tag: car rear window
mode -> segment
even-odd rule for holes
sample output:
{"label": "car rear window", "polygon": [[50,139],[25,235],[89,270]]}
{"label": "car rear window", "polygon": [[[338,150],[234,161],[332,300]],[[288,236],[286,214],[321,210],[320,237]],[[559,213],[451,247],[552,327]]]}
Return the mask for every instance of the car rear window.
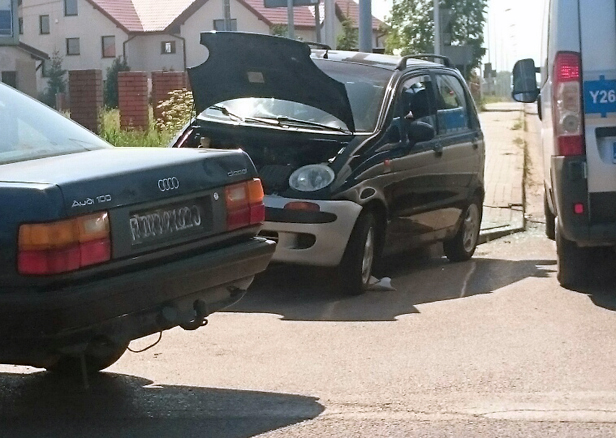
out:
{"label": "car rear window", "polygon": [[15,162],[112,147],[94,134],[57,112],[35,100],[5,85],[0,84],[0,149],[0,164]]}

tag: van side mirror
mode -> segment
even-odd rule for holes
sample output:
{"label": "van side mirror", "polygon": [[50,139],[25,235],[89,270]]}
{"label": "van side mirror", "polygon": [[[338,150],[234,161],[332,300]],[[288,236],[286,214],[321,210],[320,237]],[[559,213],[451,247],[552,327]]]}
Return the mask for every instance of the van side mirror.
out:
{"label": "van side mirror", "polygon": [[513,69],[513,85],[512,98],[517,101],[527,103],[535,102],[539,94],[536,77],[537,69],[533,59],[524,59],[516,62]]}
{"label": "van side mirror", "polygon": [[435,136],[435,131],[434,127],[430,124],[425,122],[419,121],[413,121],[408,124],[407,129],[407,133],[409,140],[412,144],[428,141],[432,140]]}

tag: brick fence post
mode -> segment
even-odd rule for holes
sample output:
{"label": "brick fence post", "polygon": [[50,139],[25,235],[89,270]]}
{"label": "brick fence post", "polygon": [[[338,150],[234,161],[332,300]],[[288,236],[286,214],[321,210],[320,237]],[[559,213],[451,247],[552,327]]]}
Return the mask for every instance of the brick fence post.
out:
{"label": "brick fence post", "polygon": [[79,123],[96,134],[99,130],[99,119],[100,111],[103,105],[103,83],[101,70],[92,69],[90,70],[73,70],[69,71],[69,83],[70,109],[71,119]]}
{"label": "brick fence post", "polygon": [[154,115],[155,119],[159,120],[163,119],[162,110],[158,108],[158,105],[169,98],[169,93],[176,90],[187,88],[187,76],[185,72],[167,71],[154,71],[152,74],[152,100]]}
{"label": "brick fence post", "polygon": [[118,91],[119,99],[120,121],[121,129],[125,130],[132,129],[136,129],[147,130],[149,120],[147,72],[124,71],[118,73]]}

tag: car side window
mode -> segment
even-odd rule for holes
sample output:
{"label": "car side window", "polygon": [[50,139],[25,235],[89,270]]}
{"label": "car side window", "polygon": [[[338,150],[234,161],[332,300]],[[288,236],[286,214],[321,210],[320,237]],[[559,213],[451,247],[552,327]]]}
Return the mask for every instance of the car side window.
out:
{"label": "car side window", "polygon": [[439,134],[444,135],[451,134],[469,129],[468,103],[464,89],[458,78],[452,75],[440,74],[436,76],[437,93],[436,99]]}
{"label": "car side window", "polygon": [[425,75],[412,78],[404,81],[400,89],[398,98],[400,115],[403,119],[414,121],[422,121],[430,124],[436,127],[436,110],[434,100],[432,82],[430,76]]}

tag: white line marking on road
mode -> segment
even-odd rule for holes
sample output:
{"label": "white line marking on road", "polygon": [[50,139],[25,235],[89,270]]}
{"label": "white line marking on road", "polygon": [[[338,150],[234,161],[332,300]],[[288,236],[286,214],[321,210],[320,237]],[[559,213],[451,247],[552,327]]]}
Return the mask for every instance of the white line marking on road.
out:
{"label": "white line marking on road", "polygon": [[463,283],[461,292],[460,297],[462,299],[465,295],[467,290],[468,282],[469,282],[472,275],[475,272],[476,268],[476,262],[474,261],[473,260],[471,269],[470,269],[465,278]]}

